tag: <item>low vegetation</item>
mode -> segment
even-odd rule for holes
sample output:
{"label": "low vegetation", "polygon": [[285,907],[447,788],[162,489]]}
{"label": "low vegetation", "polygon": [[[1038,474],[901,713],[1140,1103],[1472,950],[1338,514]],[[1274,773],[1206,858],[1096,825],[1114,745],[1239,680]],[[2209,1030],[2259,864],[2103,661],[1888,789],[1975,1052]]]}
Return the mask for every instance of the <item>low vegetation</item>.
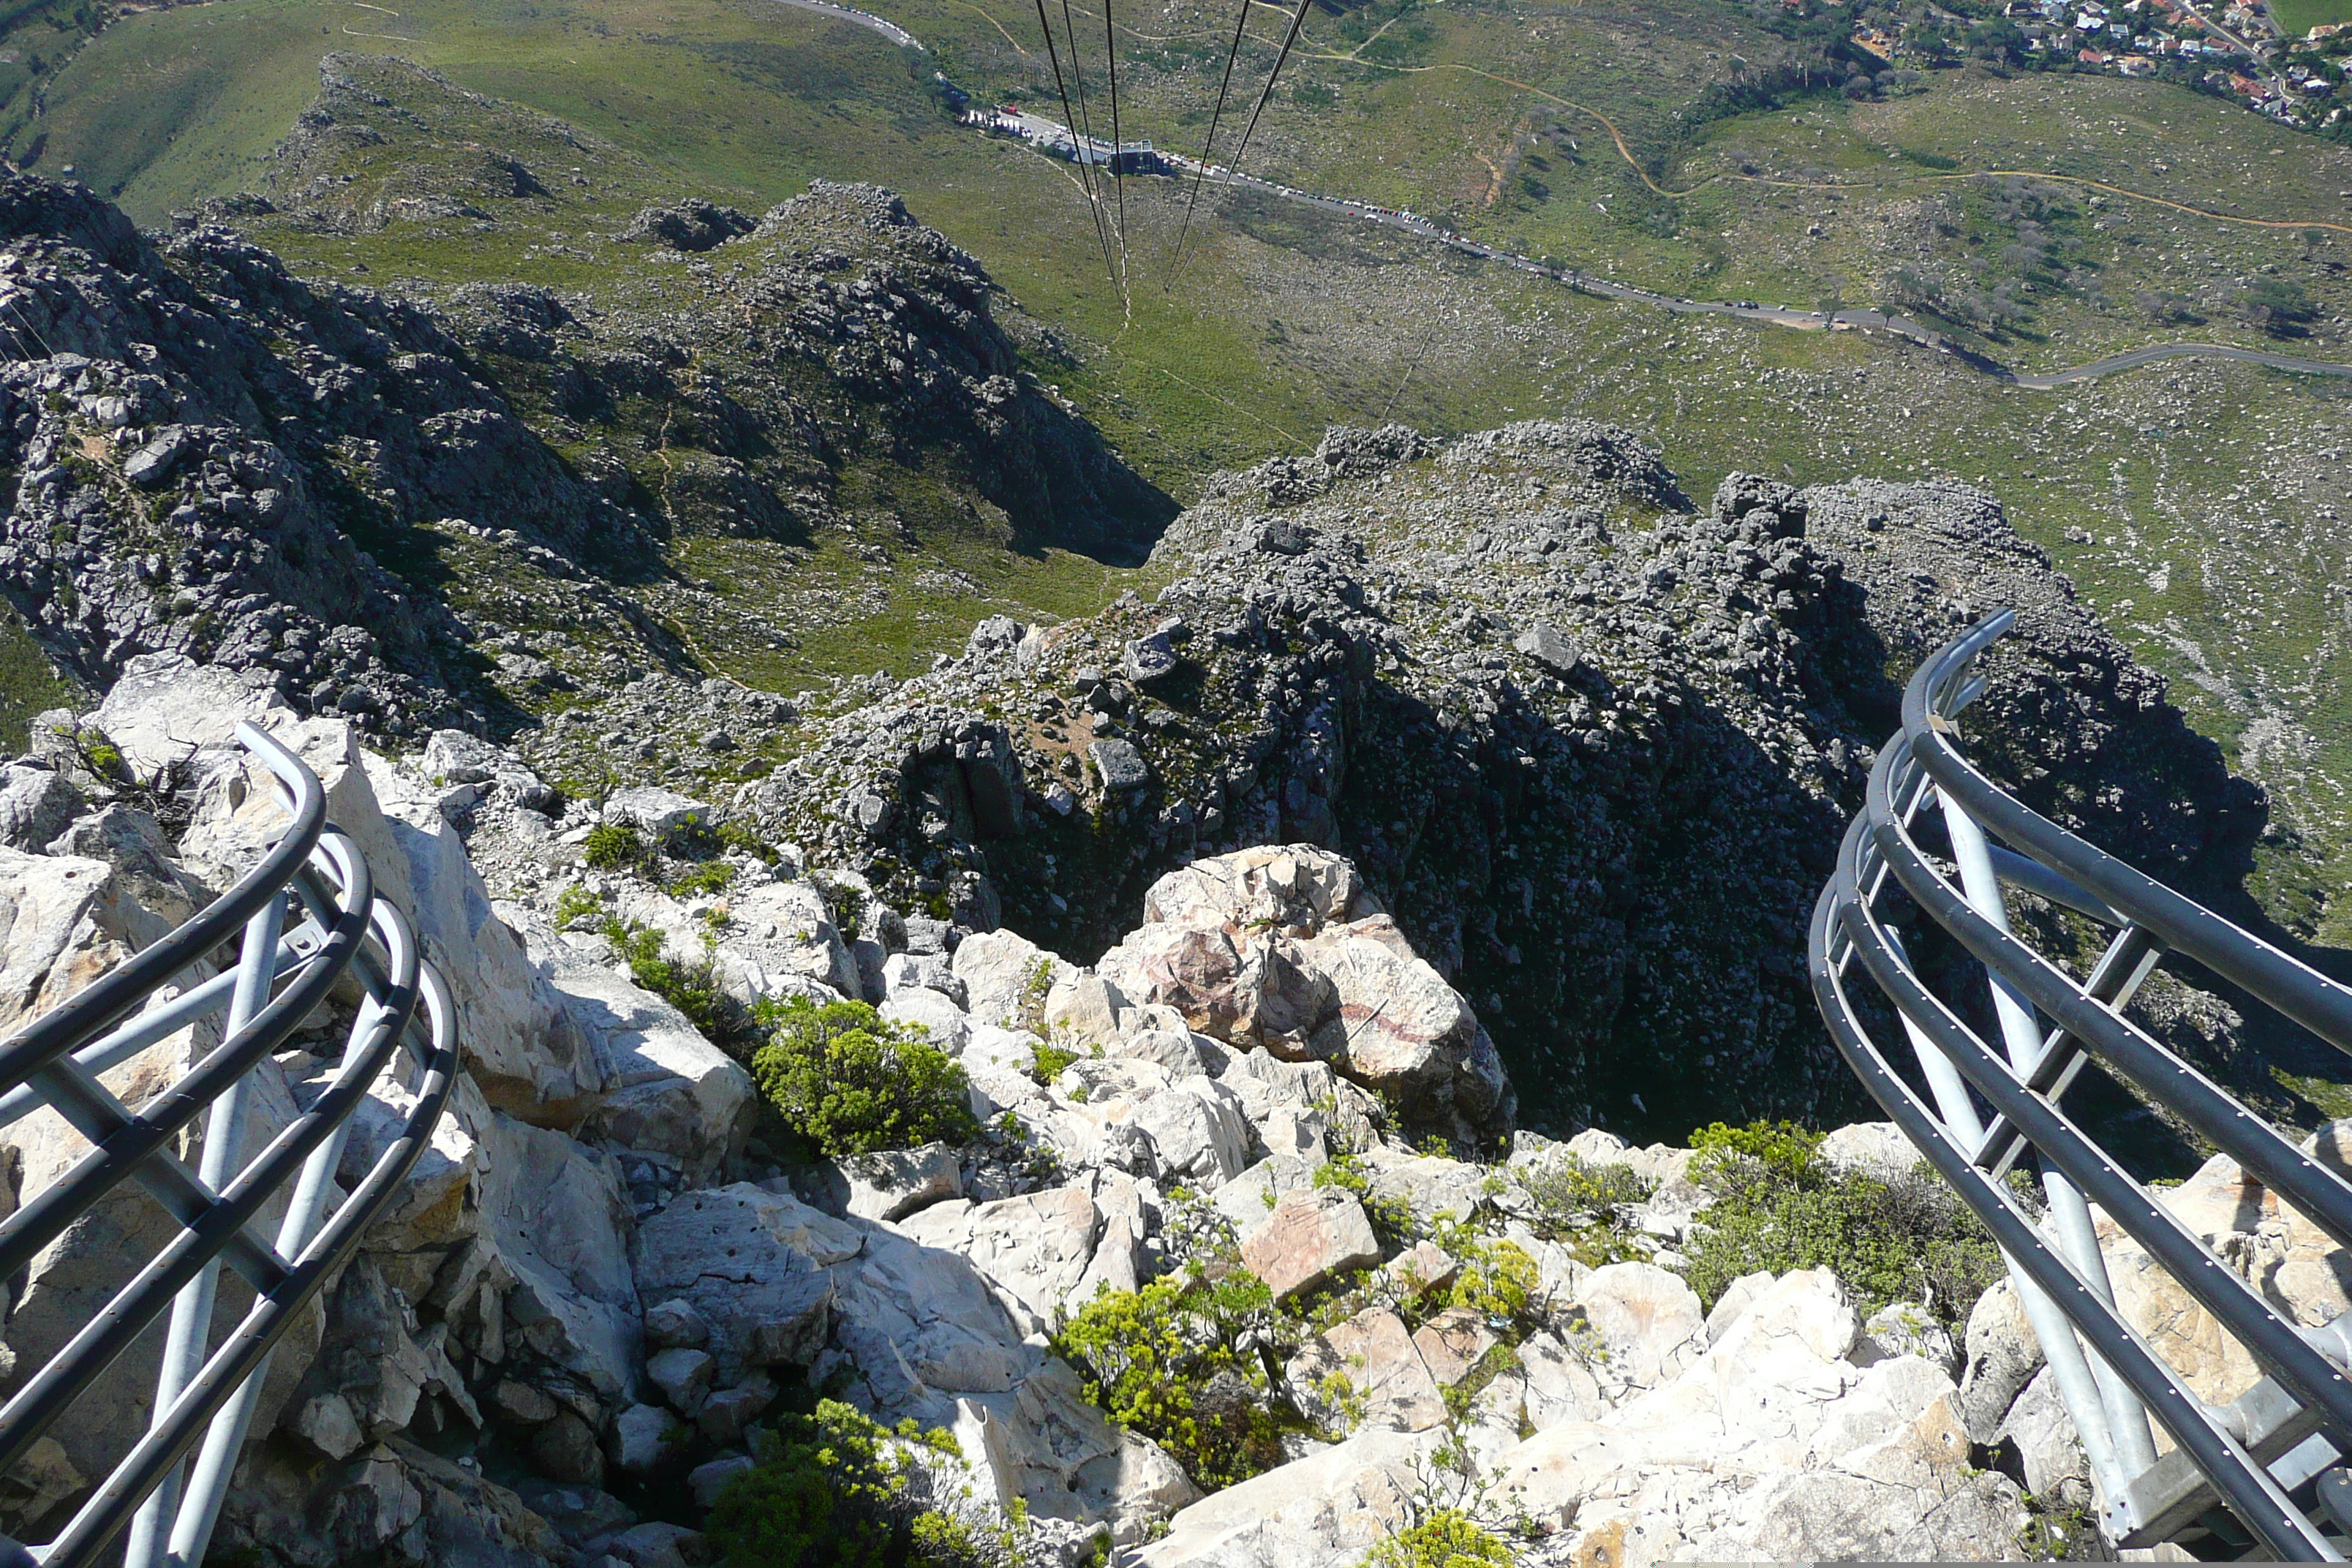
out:
{"label": "low vegetation", "polygon": [[625,823],[609,822],[592,826],[583,843],[583,855],[586,865],[598,869],[617,869],[635,864],[644,857],[645,847],[641,836],[634,826]]}
{"label": "low vegetation", "polygon": [[1367,1568],[1508,1568],[1518,1560],[1510,1544],[1459,1510],[1446,1509],[1438,1510],[1411,1527],[1377,1542],[1367,1559]]}
{"label": "low vegetation", "polygon": [[1690,1146],[1701,1152],[1692,1177],[1712,1195],[1685,1247],[1688,1283],[1710,1310],[1735,1279],[1757,1270],[1832,1269],[1864,1314],[1896,1300],[1916,1300],[1949,1326],[1963,1322],[1978,1297],[2003,1276],[2003,1264],[1991,1240],[1964,1205],[1936,1176],[1919,1169],[1890,1181],[1833,1168],[1818,1156],[1822,1135],[1786,1122],[1759,1122],[1736,1128],[1717,1123],[1693,1132]]}
{"label": "low vegetation", "polygon": [[1486,1386],[1519,1365],[1517,1348],[1533,1334],[1550,1330],[1578,1347],[1590,1342],[1580,1316],[1548,1296],[1536,1258],[1498,1232],[1499,1215],[1484,1205],[1471,1220],[1418,1217],[1407,1204],[1374,1195],[1360,1161],[1345,1153],[1319,1169],[1318,1184],[1351,1192],[1376,1215],[1375,1230],[1387,1255],[1429,1240],[1452,1259],[1449,1279],[1432,1289],[1378,1268],[1353,1271],[1279,1302],[1241,1262],[1235,1228],[1211,1204],[1182,1188],[1170,1194],[1162,1235],[1172,1271],[1134,1291],[1102,1289],[1060,1328],[1055,1346],[1085,1377],[1088,1396],[1116,1421],[1154,1438],[1204,1488],[1229,1486],[1282,1462],[1283,1433],[1337,1442],[1362,1417],[1364,1398],[1356,1375],[1335,1370],[1311,1386],[1294,1386],[1286,1371],[1316,1337],[1368,1310],[1391,1311],[1411,1331],[1450,1310],[1475,1312],[1496,1341],[1467,1376],[1443,1392],[1450,1422],[1464,1423]]}
{"label": "low vegetation", "polygon": [[980,1135],[981,1128],[970,1107],[969,1082],[963,1068],[929,1039],[923,1029],[883,1020],[872,1006],[854,1001],[818,1005],[798,997],[782,1005],[763,1004],[755,1015],[769,1038],[751,1054],[751,1068],[759,1088],[792,1131],[818,1153],[834,1157],[909,1148],[934,1142],[966,1143]]}
{"label": "low vegetation", "polygon": [[911,1419],[887,1429],[846,1404],[821,1401],[813,1415],[786,1415],[774,1429],[753,1430],[755,1467],[734,1479],[715,1501],[705,1530],[727,1568],[1013,1568],[1022,1562],[1021,1521],[976,1507],[938,1460],[961,1461],[954,1438],[942,1429],[922,1432]]}
{"label": "low vegetation", "polygon": [[1311,1181],[1317,1188],[1335,1188],[1350,1193],[1361,1204],[1383,1250],[1393,1251],[1418,1238],[1417,1222],[1409,1205],[1402,1200],[1376,1194],[1363,1163],[1352,1154],[1340,1154],[1316,1168]]}
{"label": "low vegetation", "polygon": [[744,1042],[747,1010],[721,989],[711,957],[682,958],[671,953],[663,932],[641,922],[627,922],[607,916],[601,931],[636,984],[668,1001],[713,1042],[740,1051]]}
{"label": "low vegetation", "polygon": [[1526,1177],[1523,1184],[1536,1209],[1528,1223],[1541,1237],[1565,1245],[1578,1260],[1590,1268],[1641,1259],[1644,1255],[1633,1242],[1636,1228],[1633,1212],[1653,1194],[1654,1185],[1625,1164],[1591,1164],[1571,1154],[1548,1163]]}
{"label": "low vegetation", "polygon": [[1273,1300],[1263,1283],[1238,1268],[1215,1280],[1164,1279],[1134,1291],[1101,1290],[1055,1336],[1055,1349],[1086,1377],[1088,1395],[1115,1420],[1157,1440],[1204,1488],[1228,1487],[1282,1462],[1279,1421],[1268,1403],[1269,1373],[1261,1360],[1244,1350],[1244,1336],[1261,1340],[1274,1315]]}
{"label": "low vegetation", "polygon": [[51,707],[75,706],[80,694],[72,683],[60,679],[20,617],[11,609],[0,611],[0,743],[13,754],[23,752],[28,742],[30,722],[36,714]]}
{"label": "low vegetation", "polygon": [[1033,1047],[1030,1077],[1040,1085],[1051,1085],[1058,1077],[1079,1058],[1078,1053],[1041,1041]]}

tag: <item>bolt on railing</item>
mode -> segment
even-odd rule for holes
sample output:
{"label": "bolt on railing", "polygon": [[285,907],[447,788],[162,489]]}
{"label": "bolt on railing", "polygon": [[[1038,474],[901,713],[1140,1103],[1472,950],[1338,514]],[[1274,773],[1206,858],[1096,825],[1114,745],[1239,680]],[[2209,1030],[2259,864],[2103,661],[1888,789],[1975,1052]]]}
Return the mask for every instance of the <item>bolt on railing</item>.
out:
{"label": "bolt on railing", "polygon": [[[2352,1053],[2352,991],[2053,824],[1990,783],[1958,750],[1955,720],[1985,689],[1969,668],[2015,620],[2006,610],[1988,617],[1928,659],[1905,690],[1902,728],[1881,752],[1811,923],[1809,967],[1833,1041],[1876,1100],[1993,1234],[2084,1447],[2109,1537],[2124,1547],[2197,1541],[2202,1554],[2261,1548],[2286,1561],[2342,1561],[2352,1527],[2352,1476],[2339,1461],[2352,1447],[2352,1315],[2307,1330],[2222,1262],[2066,1114],[2062,1100],[2091,1060],[2172,1112],[2341,1247],[2352,1247],[2352,1183],[2293,1143],[2126,1016],[2122,1010],[2166,950],[2189,957],[2338,1047]],[[2210,1405],[2119,1313],[2094,1227],[2094,1204],[2251,1354],[2266,1377],[2227,1406]],[[1997,1050],[1913,967],[1895,926],[1890,883],[1983,967],[2001,1041]],[[2009,929],[2003,883],[2066,907],[2115,933],[2089,975],[2079,983]],[[1917,1072],[1906,1077],[1889,1061],[1850,992],[1856,966],[1895,1007]],[[2032,1216],[2004,1182],[2021,1160],[2039,1165],[2047,1218]],[[1948,856],[1934,858],[1920,840],[1940,825]],[[2157,1455],[2151,1416],[2177,1447]]]}
{"label": "bolt on railing", "polygon": [[[347,1261],[421,1155],[447,1103],[457,1068],[454,1003],[400,910],[376,895],[361,847],[326,822],[325,793],[309,767],[268,733],[241,722],[236,737],[272,774],[290,826],[251,870],[194,918],[0,1044],[0,1128],[47,1105],[89,1142],[89,1151],[0,1224],[0,1279],[16,1276],[110,1192],[133,1182],[181,1227],[52,1358],[26,1375],[0,1412],[0,1471],[17,1462],[167,1309],[170,1323],[149,1428],[48,1542],[26,1547],[0,1537],[0,1568],[27,1562],[68,1568],[97,1563],[128,1528],[125,1568],[184,1568],[202,1563],[277,1343],[325,1280]],[[249,1160],[243,1157],[251,1077],[350,973],[363,993],[334,1077],[313,1101]],[[404,1045],[415,1068],[415,1102],[401,1130],[338,1206],[333,1181],[353,1113]],[[221,1042],[134,1111],[100,1080],[100,1073],[226,1008]],[[225,1340],[209,1346],[215,1286],[224,1262],[252,1286],[254,1303]],[[205,1118],[200,1168],[192,1171],[173,1152],[173,1141],[201,1115]],[[235,967],[189,984],[230,937],[242,933]],[[259,1216],[292,1187],[274,1236],[263,1233]]]}

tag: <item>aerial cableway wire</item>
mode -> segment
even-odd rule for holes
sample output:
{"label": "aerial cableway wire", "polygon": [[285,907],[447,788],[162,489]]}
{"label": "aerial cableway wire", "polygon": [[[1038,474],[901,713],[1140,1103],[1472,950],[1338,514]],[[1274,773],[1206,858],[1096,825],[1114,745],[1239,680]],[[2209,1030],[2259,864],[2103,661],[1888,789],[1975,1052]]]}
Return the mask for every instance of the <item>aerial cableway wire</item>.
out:
{"label": "aerial cableway wire", "polygon": [[1227,97],[1234,68],[1254,0],[1241,0],[1234,40],[1229,51],[1198,170],[1192,188],[1171,263],[1171,275],[1169,282],[1172,286],[1174,270],[1181,263],[1186,239],[1202,184],[1208,173],[1214,139]]}
{"label": "aerial cableway wire", "polygon": [[[1083,134],[1072,109],[1070,96],[1059,61],[1059,55],[1044,0],[1035,0],[1036,9],[1056,85],[1065,109],[1065,122],[1071,130],[1075,151],[1078,150],[1077,139]],[[1118,273],[1102,215],[1101,205],[1095,192],[1084,156],[1079,157],[1081,188],[1088,204],[1101,244],[1108,273],[1115,289],[1118,286]],[[1076,67],[1075,39],[1073,36],[1073,70]]]}
{"label": "aerial cableway wire", "polygon": [[[1234,154],[1228,162],[1224,184],[1228,185],[1239,170],[1241,162],[1265,108],[1278,79],[1281,71],[1298,37],[1311,0],[1297,0],[1297,4],[1277,57],[1260,93]],[[1181,277],[1181,256],[1177,260],[1178,273]]]}
{"label": "aerial cableway wire", "polygon": [[1076,119],[1072,122],[1073,150],[1094,195],[1093,199],[1099,205],[1100,171],[1092,163],[1091,153],[1096,142],[1091,132],[1091,117],[1087,96],[1085,90],[1079,47],[1069,0],[1061,0],[1065,24],[1065,36],[1070,58],[1071,85],[1076,97]]}
{"label": "aerial cableway wire", "polygon": [[1123,184],[1120,159],[1121,137],[1116,49],[1112,21],[1112,0],[1104,0],[1103,15],[1109,87],[1112,138],[1109,167],[1117,202],[1116,233],[1118,237],[1122,288],[1125,280],[1127,254]]}

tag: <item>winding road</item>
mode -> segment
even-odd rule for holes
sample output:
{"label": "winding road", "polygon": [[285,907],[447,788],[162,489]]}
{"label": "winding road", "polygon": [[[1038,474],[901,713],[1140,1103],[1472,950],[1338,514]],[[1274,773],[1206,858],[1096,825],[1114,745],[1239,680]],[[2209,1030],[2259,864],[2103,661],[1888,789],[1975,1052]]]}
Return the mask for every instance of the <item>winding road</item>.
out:
{"label": "winding road", "polygon": [[2015,374],[2011,378],[2019,386],[2045,391],[2169,358],[2194,357],[2239,361],[2292,372],[2352,378],[2352,365],[2216,343],[2176,342],[2141,348],[2044,375]]}
{"label": "winding road", "polygon": [[[1914,320],[1873,310],[1848,310],[1831,313],[1749,300],[1713,301],[1674,296],[1508,252],[1454,233],[1409,211],[1325,195],[1209,163],[1206,174],[1221,183],[1391,228],[1450,248],[1551,279],[1578,291],[1679,313],[1730,316],[1790,329],[1884,331],[1948,354],[2001,382],[2029,390],[2053,390],[2172,358],[2204,358],[2240,362],[2286,372],[2352,378],[2351,364],[2211,342],[2179,342],[2149,345],[2045,374],[2023,374],[1966,348]],[[780,4],[868,27],[904,47],[924,50],[912,34],[872,13],[821,0],[779,0]],[[1077,145],[1070,127],[1025,111],[1018,116],[1018,134],[1033,146],[1058,139]],[[1199,160],[1161,149],[1159,155],[1181,175],[1197,174],[1204,167]],[[1099,139],[1089,139],[1095,147],[1108,151]]]}

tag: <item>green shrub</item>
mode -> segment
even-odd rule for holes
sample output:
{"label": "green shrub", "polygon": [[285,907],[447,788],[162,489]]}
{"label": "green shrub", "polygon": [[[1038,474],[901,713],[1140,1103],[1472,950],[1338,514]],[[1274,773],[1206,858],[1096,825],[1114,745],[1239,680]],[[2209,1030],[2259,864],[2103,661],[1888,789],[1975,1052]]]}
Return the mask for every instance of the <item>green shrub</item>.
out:
{"label": "green shrub", "polygon": [[590,867],[604,869],[616,869],[636,863],[643,856],[644,845],[637,829],[632,825],[615,822],[600,824],[591,828],[583,842],[583,859]]}
{"label": "green shrub", "polygon": [[597,913],[602,908],[602,899],[576,883],[566,887],[559,896],[554,911],[554,922],[559,929],[569,926],[574,921]]}
{"label": "green shrub", "polygon": [[1420,1237],[1420,1226],[1408,1201],[1378,1195],[1372,1191],[1370,1176],[1358,1155],[1339,1154],[1315,1170],[1311,1184],[1318,1188],[1335,1187],[1349,1192],[1359,1199],[1384,1251],[1391,1251],[1410,1245]]}
{"label": "green shrub", "polygon": [[667,890],[672,898],[684,899],[698,896],[713,896],[725,890],[736,879],[736,868],[723,861],[713,860],[693,866],[670,883]]}
{"label": "green shrub", "polygon": [[1034,1049],[1031,1076],[1040,1085],[1050,1085],[1079,1058],[1076,1052],[1040,1042]]}
{"label": "green shrub", "polygon": [[772,845],[761,838],[741,823],[730,822],[720,825],[716,831],[717,841],[724,848],[745,852],[769,865],[774,865],[780,858],[780,851]]}
{"label": "green shrub", "polygon": [[1459,1510],[1444,1509],[1430,1513],[1417,1524],[1376,1542],[1366,1561],[1366,1568],[1511,1568],[1517,1558],[1509,1545]]}
{"label": "green shrub", "polygon": [[871,1006],[855,1001],[816,1005],[797,997],[781,1005],[763,1005],[757,1016],[771,1036],[752,1055],[751,1070],[762,1092],[796,1132],[825,1155],[837,1156],[912,1147],[937,1141],[965,1144],[980,1134],[980,1125],[971,1110],[968,1079],[962,1068],[928,1039],[920,1026],[902,1026],[882,1019]]}
{"label": "green shrub", "polygon": [[1216,1490],[1282,1463],[1277,1427],[1265,1395],[1268,1382],[1263,1368],[1238,1348],[1244,1330],[1263,1326],[1273,1306],[1265,1284],[1236,1270],[1213,1282],[1158,1279],[1135,1291],[1100,1290],[1055,1337],[1055,1350],[1086,1377],[1087,1394],[1116,1421],[1154,1438],[1204,1488]]}
{"label": "green shrub", "polygon": [[1040,955],[1028,967],[1020,998],[1018,1015],[1013,1021],[1014,1026],[1043,1034],[1045,1009],[1054,981],[1054,962],[1050,955]]}
{"label": "green shrub", "polygon": [[1459,1260],[1459,1270],[1450,1290],[1448,1305],[1477,1311],[1497,1329],[1525,1324],[1541,1308],[1541,1271],[1535,1259],[1513,1241],[1480,1236],[1462,1226],[1439,1236],[1438,1244]]}
{"label": "green shrub", "polygon": [[1546,1164],[1522,1184],[1544,1219],[1557,1221],[1580,1217],[1606,1217],[1645,1202],[1654,1193],[1654,1185],[1625,1164],[1593,1165],[1572,1154]]}
{"label": "green shrub", "polygon": [[121,782],[129,780],[129,770],[122,752],[103,731],[94,727],[73,728],[61,726],[50,731],[69,749],[84,772],[100,782]]}
{"label": "green shrub", "polygon": [[1694,1162],[1693,1179],[1705,1182],[1708,1174],[1739,1161],[1752,1161],[1790,1180],[1806,1180],[1818,1173],[1818,1151],[1824,1136],[1790,1121],[1759,1121],[1739,1128],[1717,1122],[1693,1131],[1689,1146],[1701,1156]]}
{"label": "green shrub", "polygon": [[668,955],[662,931],[639,922],[624,923],[615,918],[608,918],[601,929],[636,984],[673,1004],[712,1042],[737,1054],[749,1044],[745,1037],[746,1014],[740,1004],[721,990],[711,959],[682,960]]}
{"label": "green shrub", "polygon": [[945,1431],[920,1433],[910,1419],[892,1432],[845,1404],[825,1400],[812,1415],[787,1415],[776,1430],[753,1432],[755,1466],[731,1481],[714,1501],[704,1529],[728,1568],[1002,1568],[1019,1563],[1019,1521],[983,1514],[959,1497],[940,1497],[923,1457],[927,1452],[956,1457],[958,1446]]}
{"label": "green shrub", "polygon": [[1539,1237],[1565,1245],[1578,1260],[1589,1267],[1643,1259],[1648,1255],[1631,1245],[1634,1230],[1633,1210],[1651,1196],[1654,1185],[1622,1164],[1591,1165],[1575,1155],[1565,1155],[1538,1170],[1522,1184],[1536,1209],[1528,1221]]}
{"label": "green shrub", "polygon": [[1865,1314],[1897,1300],[1917,1300],[1948,1326],[1962,1323],[1979,1296],[2004,1275],[1999,1253],[1975,1216],[1936,1175],[1917,1169],[1890,1183],[1856,1173],[1838,1173],[1817,1159],[1820,1136],[1785,1123],[1758,1123],[1742,1130],[1714,1126],[1693,1134],[1693,1146],[1703,1151],[1691,1173],[1712,1195],[1685,1248],[1687,1281],[1710,1310],[1734,1279],[1762,1268],[1777,1273],[1823,1267],[1832,1270]]}
{"label": "green shrub", "polygon": [[837,932],[845,942],[855,942],[860,933],[860,915],[863,895],[854,887],[819,877],[815,881]]}

